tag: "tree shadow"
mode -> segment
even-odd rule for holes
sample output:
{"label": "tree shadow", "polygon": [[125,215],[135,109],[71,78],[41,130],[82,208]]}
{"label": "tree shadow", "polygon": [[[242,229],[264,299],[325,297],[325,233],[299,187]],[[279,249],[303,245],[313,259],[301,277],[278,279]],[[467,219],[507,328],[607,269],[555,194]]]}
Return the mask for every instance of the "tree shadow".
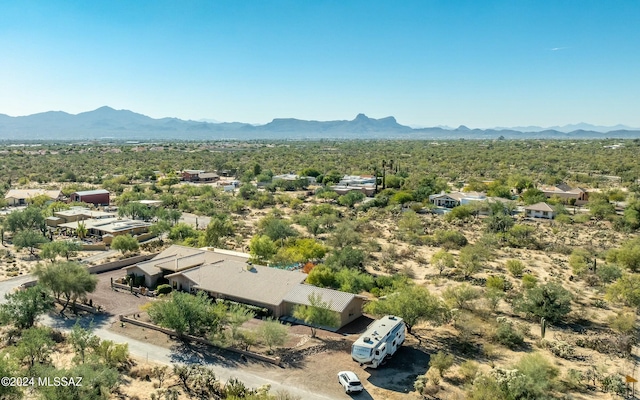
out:
{"label": "tree shadow", "polygon": [[270,363],[249,357],[234,352],[200,343],[186,342],[180,342],[170,347],[171,353],[170,357],[171,361],[175,363],[190,364],[194,363],[204,365],[208,364],[232,368],[238,368],[249,365],[258,365],[268,367],[277,367]]}
{"label": "tree shadow", "polygon": [[60,313],[54,310],[45,316],[45,324],[55,329],[67,331],[72,329],[77,322],[82,328],[90,330],[93,329],[106,327],[111,323],[109,315],[103,314],[99,314],[95,315],[86,313],[77,315],[69,314],[60,315]]}
{"label": "tree shadow", "polygon": [[367,369],[370,375],[367,380],[373,385],[388,390],[401,393],[407,393],[414,390],[414,383],[418,376],[424,375],[427,372],[430,359],[430,355],[421,349],[405,346],[401,346],[395,354],[377,369]]}

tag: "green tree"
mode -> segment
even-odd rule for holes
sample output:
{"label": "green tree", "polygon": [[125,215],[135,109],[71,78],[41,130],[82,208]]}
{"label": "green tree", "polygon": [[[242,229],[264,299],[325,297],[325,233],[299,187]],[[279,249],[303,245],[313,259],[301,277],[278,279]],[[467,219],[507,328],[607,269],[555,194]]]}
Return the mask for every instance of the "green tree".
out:
{"label": "green tree", "polygon": [[14,354],[17,359],[27,364],[30,368],[34,367],[36,363],[45,363],[48,359],[52,351],[55,344],[51,337],[51,330],[47,327],[32,327],[23,331],[21,339],[16,348]]}
{"label": "green tree", "polygon": [[5,303],[0,304],[0,323],[4,324],[13,323],[20,330],[31,328],[39,316],[53,308],[53,302],[51,297],[45,292],[41,286],[37,285],[11,293],[5,294]]}
{"label": "green tree", "polygon": [[442,275],[445,269],[451,269],[455,267],[455,261],[452,254],[448,252],[444,249],[442,249],[433,254],[431,260],[431,264],[435,266],[438,270],[440,275]]}
{"label": "green tree", "polygon": [[467,283],[464,283],[454,287],[450,286],[445,289],[442,295],[447,304],[451,307],[462,309],[470,309],[470,302],[479,298],[480,296],[480,291]]}
{"label": "green tree", "polygon": [[259,335],[264,343],[268,346],[270,350],[275,346],[282,346],[286,342],[288,335],[288,330],[287,326],[282,324],[277,320],[270,318],[263,321],[259,328]]}
{"label": "green tree", "polygon": [[267,216],[259,221],[258,226],[262,234],[267,236],[275,242],[280,241],[284,241],[285,238],[297,236],[297,231],[290,226],[290,222],[286,220],[272,216]]}
{"label": "green tree", "polygon": [[266,235],[255,235],[251,240],[249,245],[250,253],[254,262],[261,264],[265,264],[277,253],[278,249],[276,244]]}
{"label": "green tree", "polygon": [[640,271],[640,237],[626,241],[619,249],[610,250],[607,255],[607,261],[618,264],[628,269],[633,272],[637,272]]}
{"label": "green tree", "polygon": [[322,296],[318,293],[313,293],[308,296],[308,305],[298,305],[294,307],[293,316],[305,322],[311,328],[311,337],[316,338],[316,326],[323,326],[333,328],[339,327],[340,323],[339,315],[331,308],[332,306],[331,302],[326,302],[322,300]]}
{"label": "green tree", "polygon": [[587,273],[592,263],[592,256],[587,250],[579,248],[575,248],[572,252],[568,260],[569,265],[572,269],[574,275],[581,276]]}
{"label": "green tree", "polygon": [[353,208],[355,204],[363,200],[365,196],[362,192],[353,190],[346,194],[338,197],[338,204],[345,206],[349,208]]}
{"label": "green tree", "polygon": [[40,233],[32,230],[23,230],[16,233],[13,238],[13,243],[18,250],[24,248],[28,248],[31,255],[35,257],[34,249],[39,245],[50,241]]}
{"label": "green tree", "polygon": [[[0,377],[17,378],[15,377],[21,376],[19,370],[12,360],[3,353],[0,353]],[[21,387],[13,385],[0,385],[0,399],[7,400],[20,400],[23,396],[23,392]]]}
{"label": "green tree", "polygon": [[81,385],[50,385],[38,387],[39,398],[43,400],[57,400],[61,399],[70,400],[108,400],[117,388],[120,382],[120,375],[117,369],[96,362],[77,365],[69,369],[42,368],[38,369],[38,376],[49,377],[53,383],[55,378],[83,377]]}
{"label": "green tree", "polygon": [[439,373],[440,377],[443,377],[445,372],[453,365],[454,361],[454,355],[440,351],[431,358],[429,362],[429,367],[436,369]]}
{"label": "green tree", "polygon": [[231,330],[231,334],[232,340],[237,341],[243,339],[239,329],[244,323],[250,320],[255,317],[255,313],[244,306],[239,304],[233,304],[229,309],[227,316],[227,321]]}
{"label": "green tree", "polygon": [[412,328],[417,324],[421,322],[430,322],[436,324],[443,323],[449,319],[449,311],[445,304],[439,299],[430,293],[426,288],[418,286],[404,286],[397,291],[389,295],[383,300],[372,301],[365,306],[365,310],[370,313],[377,316],[390,315],[396,315],[404,319],[408,332],[413,335]]}
{"label": "green tree", "polygon": [[458,265],[465,279],[467,279],[482,269],[483,264],[487,258],[485,249],[477,245],[466,245],[460,252]]}
{"label": "green tree", "polygon": [[206,229],[204,239],[204,243],[206,246],[217,247],[224,243],[222,239],[234,236],[235,232],[233,222],[229,219],[227,215],[217,215],[212,217]]}
{"label": "green tree", "polygon": [[364,271],[364,265],[365,255],[362,250],[348,246],[341,249],[336,249],[326,258],[326,264],[335,268],[349,268]]}
{"label": "green tree", "polygon": [[97,279],[96,275],[91,275],[83,265],[75,262],[57,262],[44,266],[39,264],[35,270],[35,274],[40,284],[52,292],[59,301],[64,297],[65,302],[60,313],[63,314],[70,302],[74,305],[78,298],[82,297],[96,289]]}
{"label": "green tree", "polygon": [[115,250],[119,250],[123,255],[129,252],[133,252],[139,250],[139,244],[136,238],[134,238],[129,234],[124,235],[119,235],[114,237],[111,243],[111,249]]}
{"label": "green tree", "polygon": [[550,322],[557,322],[570,312],[572,296],[560,283],[554,282],[550,282],[543,285],[539,285],[526,290],[522,299],[514,304],[514,309],[519,312],[523,312],[529,315],[539,318],[543,317]]}
{"label": "green tree", "polygon": [[157,324],[176,331],[178,335],[182,335],[186,333],[192,335],[204,335],[208,333],[215,333],[219,332],[226,317],[227,307],[222,303],[212,303],[205,293],[201,292],[197,295],[179,292],[172,292],[169,296],[159,301],[153,302],[148,310],[148,314],[152,321]]}
{"label": "green tree", "polygon": [[66,240],[64,241],[56,241],[44,243],[41,248],[40,256],[54,262],[58,256],[65,257],[68,262],[71,257],[76,256],[78,252],[82,250],[82,245],[76,241]]}
{"label": "green tree", "polygon": [[83,365],[85,362],[87,351],[98,346],[101,340],[96,336],[92,334],[90,330],[83,328],[77,320],[76,323],[69,334],[68,337],[69,342],[76,353],[76,357]]}
{"label": "green tree", "polygon": [[631,307],[640,308],[640,275],[632,274],[625,274],[607,288],[606,298],[611,301],[624,304]]}
{"label": "green tree", "polygon": [[535,188],[529,188],[520,196],[526,205],[530,205],[545,201],[546,197],[544,193],[540,190]]}
{"label": "green tree", "polygon": [[170,229],[169,238],[176,241],[184,241],[189,238],[198,238],[199,234],[192,226],[185,223],[177,223]]}

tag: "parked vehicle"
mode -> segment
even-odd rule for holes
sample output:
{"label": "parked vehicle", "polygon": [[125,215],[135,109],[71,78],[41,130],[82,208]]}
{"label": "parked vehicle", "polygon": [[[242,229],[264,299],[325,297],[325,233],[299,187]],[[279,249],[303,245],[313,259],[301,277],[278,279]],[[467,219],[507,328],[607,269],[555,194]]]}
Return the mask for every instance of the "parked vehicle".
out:
{"label": "parked vehicle", "polygon": [[364,389],[359,379],[355,373],[351,371],[342,371],[338,373],[338,381],[343,387],[346,393],[362,392]]}
{"label": "parked vehicle", "polygon": [[405,324],[401,318],[389,315],[378,320],[374,321],[352,346],[351,356],[353,360],[367,367],[376,368],[383,363],[386,358],[392,356],[402,344],[405,339]]}

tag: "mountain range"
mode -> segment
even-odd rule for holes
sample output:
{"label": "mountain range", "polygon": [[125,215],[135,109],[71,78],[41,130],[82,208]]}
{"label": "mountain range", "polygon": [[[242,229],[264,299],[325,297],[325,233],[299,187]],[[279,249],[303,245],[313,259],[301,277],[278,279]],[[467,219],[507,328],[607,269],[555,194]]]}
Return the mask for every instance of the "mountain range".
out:
{"label": "mountain range", "polygon": [[359,113],[353,120],[313,121],[288,118],[279,118],[263,125],[234,122],[218,122],[183,120],[175,118],[156,119],[127,110],[116,110],[107,106],[75,115],[59,111],[53,111],[17,117],[0,114],[0,140],[11,141],[37,140],[58,141],[87,140],[233,140],[328,139],[516,139],[535,138],[580,139],[607,138],[640,138],[640,130],[620,125],[611,128],[581,124],[550,128],[528,127],[484,129],[471,129],[463,125],[456,128],[439,127],[413,128],[398,123],[394,117],[374,119]]}

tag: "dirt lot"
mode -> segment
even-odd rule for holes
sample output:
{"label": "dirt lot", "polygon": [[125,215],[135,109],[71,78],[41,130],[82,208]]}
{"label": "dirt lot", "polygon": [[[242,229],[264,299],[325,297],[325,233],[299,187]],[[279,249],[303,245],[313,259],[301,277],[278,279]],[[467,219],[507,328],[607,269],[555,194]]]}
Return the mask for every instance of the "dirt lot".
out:
{"label": "dirt lot", "polygon": [[130,314],[139,311],[139,307],[144,304],[152,300],[148,297],[129,293],[128,291],[111,289],[110,284],[111,278],[115,279],[124,276],[123,270],[115,270],[98,274],[98,284],[95,292],[87,298],[93,300],[93,304],[101,306],[107,313],[116,316],[122,314]]}
{"label": "dirt lot", "polygon": [[[291,326],[290,337],[286,345],[292,349],[282,353],[283,367],[252,360],[243,361],[234,353],[216,349],[209,350],[217,356],[233,363],[243,363],[245,369],[256,373],[264,377],[292,387],[301,387],[339,399],[352,398],[345,394],[337,381],[337,372],[344,370],[352,370],[361,378],[366,392],[352,396],[359,399],[408,399],[419,398],[415,393],[411,393],[416,376],[425,373],[429,360],[429,355],[416,347],[411,338],[407,338],[407,342],[387,364],[376,370],[364,370],[350,358],[350,346],[359,335],[342,335],[338,333],[318,331],[318,338],[311,340],[309,327],[304,326]],[[184,345],[159,332],[141,328],[128,324],[123,328],[118,324],[112,324],[111,330],[124,335],[178,351],[183,351]],[[244,328],[256,328],[261,322],[255,319],[248,322]]]}

